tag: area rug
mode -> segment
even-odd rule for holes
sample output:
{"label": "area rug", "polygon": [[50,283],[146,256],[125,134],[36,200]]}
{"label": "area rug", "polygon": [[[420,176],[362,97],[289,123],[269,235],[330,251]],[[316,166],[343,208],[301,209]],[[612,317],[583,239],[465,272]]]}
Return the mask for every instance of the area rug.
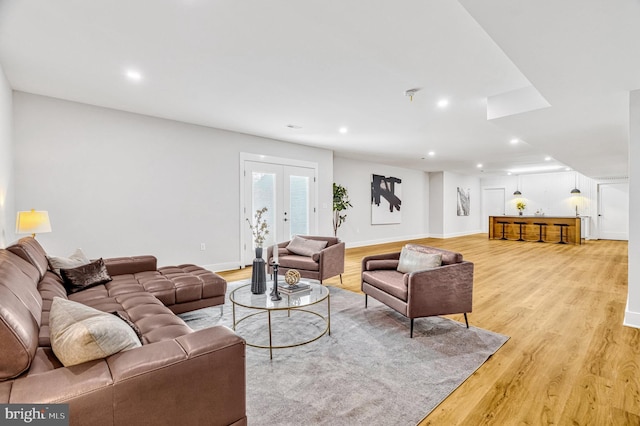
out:
{"label": "area rug", "polygon": [[[307,345],[273,351],[273,360],[269,360],[269,349],[247,347],[246,358],[247,390],[247,416],[250,425],[416,425],[497,351],[510,338],[498,334],[444,318],[436,317],[416,319],[413,339],[409,338],[409,320],[370,297],[368,309],[364,309],[364,295],[330,286],[331,298],[331,333]],[[288,318],[284,312],[272,318],[274,343],[286,344],[289,339],[312,336],[325,328],[323,321],[314,315],[295,312]],[[232,326],[232,310],[228,297],[224,308],[216,307],[203,309],[180,315],[194,330],[219,324]],[[268,342],[266,315],[257,315],[239,325],[236,331],[246,339],[261,344]],[[326,315],[326,304],[320,303],[313,309]],[[229,283],[229,292],[246,282]]]}

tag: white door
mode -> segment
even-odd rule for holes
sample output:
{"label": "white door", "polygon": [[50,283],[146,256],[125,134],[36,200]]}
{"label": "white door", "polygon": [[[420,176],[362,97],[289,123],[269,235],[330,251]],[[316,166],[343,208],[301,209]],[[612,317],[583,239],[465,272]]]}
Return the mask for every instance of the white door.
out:
{"label": "white door", "polygon": [[505,214],[505,188],[483,188],[482,203],[482,231],[488,234],[488,220],[489,216],[501,216]]}
{"label": "white door", "polygon": [[243,244],[243,258],[246,265],[250,264],[255,256],[255,244],[247,219],[253,224],[256,211],[266,207],[267,211],[262,218],[267,222],[269,231],[263,244],[264,249],[263,256],[266,256],[266,248],[276,243],[288,240],[294,235],[307,235],[316,233],[315,182],[315,169],[251,161],[244,161],[244,182],[245,192],[243,225],[247,230],[245,240]]}
{"label": "white door", "polygon": [[598,216],[599,238],[613,240],[628,240],[629,218],[629,196],[628,183],[614,183],[610,184],[598,184],[598,195],[599,205]]}

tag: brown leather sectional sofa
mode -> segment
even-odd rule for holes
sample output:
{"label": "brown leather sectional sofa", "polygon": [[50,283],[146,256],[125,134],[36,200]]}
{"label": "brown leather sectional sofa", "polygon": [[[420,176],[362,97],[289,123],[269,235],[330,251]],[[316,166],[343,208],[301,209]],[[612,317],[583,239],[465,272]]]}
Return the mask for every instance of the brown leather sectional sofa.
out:
{"label": "brown leather sectional sofa", "polygon": [[[69,403],[71,425],[230,425],[246,425],[245,388],[245,341],[223,325],[193,332],[175,313],[224,303],[226,281],[215,274],[191,264],[156,269],[156,258],[149,256],[104,260],[113,281],[68,295],[59,276],[49,270],[45,252],[36,240],[28,237],[5,249],[0,249],[0,403]],[[84,304],[104,312],[124,311],[141,332],[143,345],[100,359],[66,367],[57,359],[51,347],[49,331],[49,310],[55,296]]]}

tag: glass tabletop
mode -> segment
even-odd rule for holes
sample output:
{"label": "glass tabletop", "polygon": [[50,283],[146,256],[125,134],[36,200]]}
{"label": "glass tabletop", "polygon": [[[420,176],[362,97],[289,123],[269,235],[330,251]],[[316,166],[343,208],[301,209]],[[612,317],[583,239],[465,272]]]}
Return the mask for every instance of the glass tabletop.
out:
{"label": "glass tabletop", "polygon": [[[306,284],[310,286],[309,289],[296,293],[288,294],[284,292],[280,292],[282,300],[272,301],[270,294],[273,288],[273,281],[267,281],[267,289],[265,293],[256,295],[251,292],[251,284],[244,285],[232,291],[230,295],[230,300],[237,305],[249,308],[271,310],[283,310],[313,305],[327,299],[329,292],[328,288],[320,284],[301,281],[301,284]],[[279,282],[279,287],[287,284]]]}

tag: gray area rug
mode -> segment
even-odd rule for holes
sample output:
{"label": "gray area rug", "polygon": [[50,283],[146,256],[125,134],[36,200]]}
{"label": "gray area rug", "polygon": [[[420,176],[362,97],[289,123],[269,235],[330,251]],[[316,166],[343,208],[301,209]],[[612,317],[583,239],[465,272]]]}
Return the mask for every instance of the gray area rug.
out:
{"label": "gray area rug", "polygon": [[[439,317],[415,319],[414,339],[409,339],[409,320],[369,297],[369,307],[364,309],[364,295],[331,286],[331,333],[307,345],[273,351],[273,360],[269,360],[269,350],[247,346],[246,360],[247,382],[247,415],[251,425],[416,425],[476,370],[510,338],[505,336],[447,319]],[[292,338],[311,337],[324,329],[325,325],[317,316],[295,311],[289,318],[285,313],[272,317],[274,344],[287,344]],[[222,313],[220,307],[207,308],[180,315],[194,330],[220,324],[232,327],[232,310],[228,297]],[[239,324],[237,332],[250,341],[260,344],[268,343],[267,315],[258,315]],[[313,310],[326,314],[325,302],[316,305]],[[230,291],[247,281],[228,284]]]}

